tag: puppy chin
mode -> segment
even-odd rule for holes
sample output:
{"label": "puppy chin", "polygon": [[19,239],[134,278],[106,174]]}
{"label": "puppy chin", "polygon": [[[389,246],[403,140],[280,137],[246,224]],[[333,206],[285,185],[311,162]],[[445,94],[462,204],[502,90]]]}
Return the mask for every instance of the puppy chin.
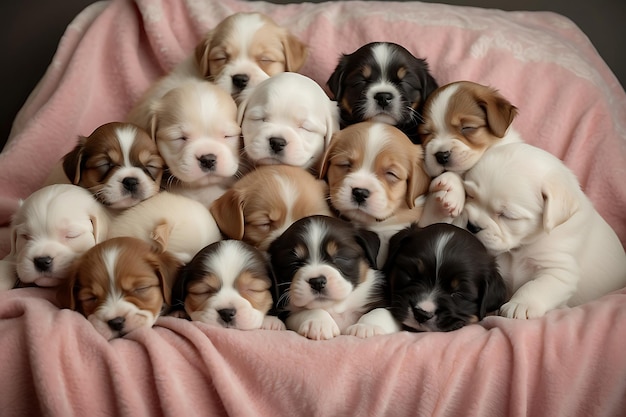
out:
{"label": "puppy chin", "polygon": [[368,119],[374,122],[387,123],[385,124],[395,125],[398,123],[398,119],[392,115],[387,113],[377,113],[370,117],[366,116],[367,118],[366,120]]}

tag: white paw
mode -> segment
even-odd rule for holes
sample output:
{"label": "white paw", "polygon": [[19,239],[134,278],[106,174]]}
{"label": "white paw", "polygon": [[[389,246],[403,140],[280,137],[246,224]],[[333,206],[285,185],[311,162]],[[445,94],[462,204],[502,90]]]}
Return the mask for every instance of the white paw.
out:
{"label": "white paw", "polygon": [[430,187],[430,192],[435,198],[441,211],[452,217],[457,217],[461,212],[463,208],[465,200],[465,190],[457,174],[446,172],[433,180]]}
{"label": "white paw", "polygon": [[538,305],[530,305],[526,303],[522,303],[511,301],[506,303],[501,307],[499,311],[499,315],[505,317],[509,318],[522,319],[529,319],[538,318],[544,316],[547,310],[543,307]]}
{"label": "white paw", "polygon": [[326,320],[316,320],[308,320],[302,323],[298,330],[299,334],[313,340],[328,340],[340,335],[340,330],[338,326],[334,321]]}
{"label": "white paw", "polygon": [[388,333],[381,327],[376,325],[370,324],[358,323],[348,327],[345,334],[355,336],[361,338],[367,338],[378,335],[382,335]]}
{"label": "white paw", "polygon": [[284,322],[277,317],[275,316],[268,316],[266,315],[263,320],[262,324],[261,325],[261,329],[268,330],[275,330],[279,331],[287,329],[286,328]]}

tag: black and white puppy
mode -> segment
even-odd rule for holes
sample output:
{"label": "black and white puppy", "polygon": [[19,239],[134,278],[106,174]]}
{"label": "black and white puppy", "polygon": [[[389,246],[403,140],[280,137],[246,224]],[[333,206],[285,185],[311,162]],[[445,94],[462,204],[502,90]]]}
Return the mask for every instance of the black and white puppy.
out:
{"label": "black and white puppy", "polygon": [[286,314],[285,320],[287,329],[293,330],[310,339],[330,339],[341,334],[353,335],[362,338],[399,331],[400,327],[388,310],[379,306],[384,297],[384,275],[374,267],[380,241],[374,232],[357,228],[349,222],[332,217],[317,215],[298,220],[270,245],[269,252],[279,294],[277,310]]}
{"label": "black and white puppy", "polygon": [[351,54],[343,54],[338,64],[327,82],[329,88],[340,108],[342,128],[348,125],[369,120],[387,123],[398,127],[415,143],[419,143],[418,126],[422,121],[421,111],[426,98],[439,86],[429,71],[428,62],[415,56],[405,48],[397,44],[388,42],[372,42],[361,47]]}
{"label": "black and white puppy", "polygon": [[481,320],[487,313],[498,310],[506,300],[506,287],[497,267],[494,257],[489,255],[482,243],[469,232],[461,228],[445,223],[437,223],[421,229],[415,223],[391,237],[389,256],[383,269],[388,281],[388,300],[392,315],[407,329],[417,331],[451,331]]}

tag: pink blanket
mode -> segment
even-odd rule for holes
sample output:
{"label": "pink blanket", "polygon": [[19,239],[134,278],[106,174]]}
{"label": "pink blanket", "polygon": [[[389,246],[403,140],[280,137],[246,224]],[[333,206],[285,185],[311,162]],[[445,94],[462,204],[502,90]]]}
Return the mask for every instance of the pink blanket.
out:
{"label": "pink blanket", "polygon": [[[156,327],[107,343],[80,314],[55,308],[50,290],[22,289],[0,293],[0,411],[1,415],[221,415],[292,415],[567,416],[618,416],[626,411],[626,290],[570,310],[553,311],[540,320],[516,321],[491,316],[481,323],[447,334],[402,333],[363,341],[347,336],[324,342],[309,341],[292,332],[240,331],[218,329],[169,317],[159,319]],[[0,257],[9,252],[8,224],[19,200],[41,186],[55,162],[74,146],[78,135],[88,135],[102,123],[122,119],[148,85],[187,56],[203,34],[232,12],[254,10],[268,14],[309,44],[312,52],[302,72],[324,85],[342,52],[349,53],[368,41],[383,40],[400,43],[427,61],[440,84],[465,79],[495,86],[521,110],[514,124],[528,142],[554,153],[573,169],[598,210],[626,243],[626,94],[583,33],[569,20],[551,13],[505,12],[414,2],[343,2],[283,5],[235,0],[117,0],[92,4],[68,27],[49,69],[18,115],[8,144],[0,158]]]}

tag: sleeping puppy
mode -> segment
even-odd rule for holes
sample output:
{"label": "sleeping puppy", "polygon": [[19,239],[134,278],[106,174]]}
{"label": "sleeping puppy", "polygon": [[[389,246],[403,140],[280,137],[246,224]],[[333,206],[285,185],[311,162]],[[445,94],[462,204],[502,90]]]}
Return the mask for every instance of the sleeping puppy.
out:
{"label": "sleeping puppy", "polygon": [[475,164],[487,150],[494,146],[523,141],[511,124],[517,114],[517,109],[494,88],[467,81],[461,81],[448,84],[439,88],[431,94],[424,107],[424,121],[419,130],[424,148],[425,170],[433,178],[424,209],[424,213],[419,222],[420,226],[441,222],[449,223],[462,212],[465,196],[462,181],[463,174]]}
{"label": "sleeping puppy", "polygon": [[498,264],[512,298],[499,310],[501,315],[512,318],[534,318],[543,316],[547,311],[564,306],[575,306],[626,286],[626,253],[616,234],[596,210],[581,189],[576,177],[558,158],[543,150],[524,143],[517,143],[491,148],[465,176],[466,203],[462,215],[457,219],[460,225],[465,226],[483,243],[491,254],[497,256]]}
{"label": "sleeping puppy", "polygon": [[284,330],[284,324],[278,317],[267,315],[274,303],[274,289],[270,266],[263,252],[244,242],[236,240],[223,240],[209,245],[198,252],[184,268],[177,280],[174,290],[173,299],[182,306],[192,320],[223,327],[243,330],[260,329]]}
{"label": "sleeping puppy", "polygon": [[391,237],[388,259],[383,269],[388,281],[388,294],[391,313],[404,327],[414,331],[451,331],[482,320],[487,313],[495,311],[506,301],[506,287],[496,265],[495,257],[491,256],[479,240],[469,232],[461,228],[445,223],[434,224],[421,229],[415,223]]}
{"label": "sleeping puppy", "polygon": [[196,253],[206,246],[221,239],[221,233],[215,220],[207,208],[202,203],[184,196],[164,191],[156,195],[121,213],[112,220],[107,237],[111,238],[123,236],[129,236],[138,238],[150,244],[157,244],[183,263],[189,262]]}
{"label": "sleeping puppy", "polygon": [[231,97],[220,88],[209,82],[196,80],[186,82],[171,90],[151,106],[151,131],[157,147],[167,166],[165,188],[174,193],[181,194],[201,202],[207,207],[237,180],[240,170],[241,130],[237,122],[237,106]]}
{"label": "sleeping puppy", "polygon": [[268,251],[276,279],[279,295],[278,310],[286,312],[286,327],[310,339],[330,339],[341,334],[352,335],[363,338],[399,331],[399,326],[386,308],[373,308],[384,299],[384,277],[380,271],[374,269],[379,243],[376,233],[354,227],[349,222],[326,216],[310,216],[297,221],[272,243]]}
{"label": "sleeping puppy", "polygon": [[83,253],[106,238],[109,220],[106,210],[89,191],[79,186],[68,184],[57,184],[44,187],[36,191],[24,200],[12,219],[11,226],[11,251],[0,263],[0,289],[11,289],[16,283],[18,277],[20,283],[48,287],[57,286],[67,278],[72,262]]}
{"label": "sleeping puppy", "polygon": [[378,265],[382,265],[386,256],[388,239],[394,234],[420,218],[423,207],[415,201],[427,191],[430,179],[423,169],[422,149],[420,145],[413,144],[405,134],[395,127],[383,123],[363,122],[349,126],[335,134],[324,157],[320,176],[328,181],[330,203],[339,216],[378,233],[381,239],[380,259]]}
{"label": "sleeping puppy", "polygon": [[352,53],[342,55],[327,84],[341,110],[342,127],[364,121],[374,121],[387,123],[398,127],[415,143],[419,143],[418,126],[422,119],[421,113],[422,107],[427,98],[437,87],[437,83],[429,71],[426,61],[415,57],[407,50],[398,44],[387,42],[372,42],[361,47]]}
{"label": "sleeping puppy", "polygon": [[311,79],[298,73],[283,73],[274,76],[260,83],[239,106],[238,119],[242,128],[245,155],[254,165],[283,164],[301,167],[317,173],[322,156],[334,132],[339,129],[337,102],[331,101],[321,87]]}
{"label": "sleeping puppy", "polygon": [[62,306],[79,312],[84,315],[100,334],[108,340],[123,336],[141,327],[152,327],[161,313],[170,302],[172,284],[181,265],[179,261],[156,246],[132,237],[119,237],[104,241],[84,253],[75,263],[67,286],[60,288],[58,297]]}
{"label": "sleeping puppy", "polygon": [[222,233],[232,239],[242,240],[262,250],[266,250],[272,240],[281,234],[287,227],[300,218],[315,214],[331,215],[326,199],[327,187],[323,181],[319,180],[302,168],[285,165],[266,165],[257,168],[244,176],[219,198],[213,204],[210,209]]}
{"label": "sleeping puppy", "polygon": [[127,120],[144,126],[148,123],[151,103],[159,99],[168,91],[189,80],[207,80],[213,82],[238,102],[242,94],[268,77],[287,71],[299,71],[308,56],[308,47],[300,41],[286,29],[278,25],[267,16],[259,13],[251,12],[241,12],[232,14],[207,33],[198,43],[192,53],[169,73],[158,80],[146,91],[130,111]]}

